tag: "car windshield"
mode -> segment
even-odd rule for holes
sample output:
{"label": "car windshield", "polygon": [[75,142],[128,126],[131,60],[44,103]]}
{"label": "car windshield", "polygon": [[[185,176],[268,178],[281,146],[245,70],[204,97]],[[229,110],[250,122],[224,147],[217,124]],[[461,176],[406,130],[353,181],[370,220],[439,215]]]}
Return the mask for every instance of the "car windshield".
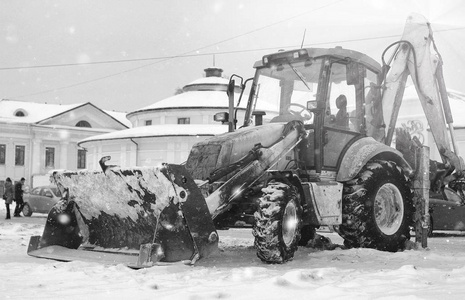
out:
{"label": "car windshield", "polygon": [[281,116],[291,114],[295,116],[300,116],[305,123],[310,123],[311,113],[306,110],[308,101],[316,99],[321,63],[322,59],[313,59],[311,60],[296,62],[284,62],[277,65],[271,65],[258,70],[257,86],[255,98],[257,102],[263,107],[265,102],[267,108],[272,111]]}

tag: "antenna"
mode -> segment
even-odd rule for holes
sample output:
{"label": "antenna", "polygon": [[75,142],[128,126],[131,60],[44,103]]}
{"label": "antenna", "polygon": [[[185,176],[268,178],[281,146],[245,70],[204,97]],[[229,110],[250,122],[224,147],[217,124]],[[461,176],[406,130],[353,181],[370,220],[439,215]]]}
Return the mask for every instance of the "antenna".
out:
{"label": "antenna", "polygon": [[304,44],[306,32],[306,30],[305,28],[303,35],[301,46],[301,50],[302,49]]}

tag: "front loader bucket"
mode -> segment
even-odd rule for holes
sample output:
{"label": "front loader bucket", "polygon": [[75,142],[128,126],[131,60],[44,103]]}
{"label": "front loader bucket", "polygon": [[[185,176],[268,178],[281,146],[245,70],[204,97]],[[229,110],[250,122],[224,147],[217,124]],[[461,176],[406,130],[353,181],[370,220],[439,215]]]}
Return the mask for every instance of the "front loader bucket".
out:
{"label": "front loader bucket", "polygon": [[63,172],[53,174],[58,187],[64,191],[64,198],[53,207],[49,213],[42,237],[32,237],[28,251],[29,255],[66,261],[83,259],[122,263],[135,267],[142,267],[160,262],[190,261],[194,263],[196,259],[208,256],[217,249],[218,237],[204,198],[193,180],[183,166],[166,164],[160,168],[152,167],[130,168],[132,169],[109,168],[102,172]]}

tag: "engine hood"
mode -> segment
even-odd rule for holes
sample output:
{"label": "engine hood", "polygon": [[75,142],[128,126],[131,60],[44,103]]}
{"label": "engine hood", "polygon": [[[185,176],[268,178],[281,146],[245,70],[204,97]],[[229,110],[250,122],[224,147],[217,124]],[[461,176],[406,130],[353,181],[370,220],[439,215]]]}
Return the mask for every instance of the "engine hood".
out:
{"label": "engine hood", "polygon": [[186,168],[195,179],[206,180],[213,170],[226,166],[239,160],[246,155],[255,145],[259,143],[264,147],[268,147],[272,145],[282,137],[287,123],[269,123],[259,126],[240,128],[234,132],[230,132],[218,135],[205,140],[194,145],[190,153],[186,164]]}

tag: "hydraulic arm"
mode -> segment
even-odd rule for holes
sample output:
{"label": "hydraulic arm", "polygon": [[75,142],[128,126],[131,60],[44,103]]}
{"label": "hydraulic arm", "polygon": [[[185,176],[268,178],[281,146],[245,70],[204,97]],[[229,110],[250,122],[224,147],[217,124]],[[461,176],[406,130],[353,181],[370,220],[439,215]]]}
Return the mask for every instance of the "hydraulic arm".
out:
{"label": "hydraulic arm", "polygon": [[388,47],[397,46],[396,50],[391,59],[391,66],[387,66],[383,59],[384,67],[390,69],[385,80],[383,97],[382,101],[384,119],[387,124],[387,133],[384,143],[389,145],[392,140],[401,103],[408,76],[410,74],[414,84],[427,120],[445,167],[451,171],[455,170],[454,179],[461,177],[463,172],[463,159],[459,157],[454,137],[453,126],[453,120],[449,104],[449,100],[445,86],[442,69],[442,59],[435,45],[431,27],[424,17],[413,13],[407,21],[401,41],[395,43]]}

